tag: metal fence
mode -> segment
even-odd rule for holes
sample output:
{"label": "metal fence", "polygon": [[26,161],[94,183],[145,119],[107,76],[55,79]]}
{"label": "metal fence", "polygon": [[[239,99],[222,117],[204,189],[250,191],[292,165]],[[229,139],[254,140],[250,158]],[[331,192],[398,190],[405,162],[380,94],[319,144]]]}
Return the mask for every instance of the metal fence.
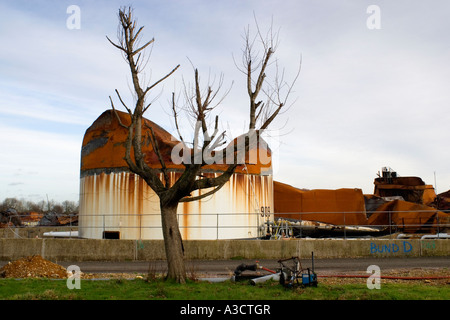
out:
{"label": "metal fence", "polygon": [[[322,238],[336,237],[341,238],[390,236],[397,237],[399,233],[408,234],[440,234],[448,232],[450,228],[450,216],[441,216],[435,211],[423,210],[425,211],[376,211],[377,214],[382,214],[382,224],[351,224],[346,221],[354,221],[352,215],[358,215],[371,216],[365,212],[317,212],[283,213],[270,214],[266,213],[202,213],[178,214],[180,230],[189,229],[208,230],[210,239],[225,239],[223,235],[235,233],[240,229],[250,230],[256,238],[274,239],[291,238],[303,238],[307,237]],[[79,229],[79,222],[83,221],[81,227],[87,229],[98,229],[103,238],[115,238],[117,230],[134,229],[147,230],[152,229],[161,230],[160,212],[153,214],[103,214],[99,215],[85,214],[81,215],[71,214],[56,214],[57,220],[64,224],[56,223],[43,225],[36,221],[29,223],[27,215],[17,215],[23,221],[21,226],[14,225],[12,216],[5,224],[5,217],[2,224],[6,228],[54,227],[61,231]],[[342,222],[337,224],[322,222],[319,215],[323,215],[325,222],[331,215]],[[203,217],[200,224],[191,223],[187,225],[185,221],[196,221],[195,217]],[[229,223],[237,220],[246,220],[250,223]],[[307,219],[310,215],[314,215],[315,220]],[[449,213],[449,210],[440,210],[439,212]],[[146,222],[152,220],[151,224]]]}
{"label": "metal fence", "polygon": [[[382,223],[360,224],[351,224],[345,222],[352,220],[351,215],[362,215],[370,217],[374,212],[369,213],[365,212],[311,212],[276,214],[287,218],[278,220],[282,226],[284,222],[284,230],[290,232],[289,236],[302,237],[306,237],[312,234],[316,237],[339,237],[343,238],[373,236],[381,236],[393,238],[398,237],[400,233],[411,235],[416,234],[435,234],[438,236],[443,233],[447,233],[450,228],[450,215],[446,217],[438,216],[437,211],[423,210],[412,211],[376,211],[376,215],[383,215],[376,220],[382,220]],[[316,217],[321,214],[326,215],[334,214],[342,219],[342,223],[336,224],[332,224],[322,223],[317,220],[313,221],[307,217],[313,215]],[[440,210],[438,212],[449,213],[450,210]],[[289,215],[295,216],[296,219],[289,218]]]}

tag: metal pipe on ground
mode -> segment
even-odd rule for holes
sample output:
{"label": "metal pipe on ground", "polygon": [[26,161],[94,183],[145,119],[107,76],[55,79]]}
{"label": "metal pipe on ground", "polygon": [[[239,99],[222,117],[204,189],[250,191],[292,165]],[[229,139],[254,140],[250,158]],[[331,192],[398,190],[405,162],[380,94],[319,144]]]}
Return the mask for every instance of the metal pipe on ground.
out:
{"label": "metal pipe on ground", "polygon": [[[255,285],[259,283],[263,283],[270,280],[279,281],[281,273],[275,273],[277,274],[272,274],[260,277],[255,278],[250,280],[250,283],[253,285]],[[286,273],[285,275],[285,279],[287,277]]]}

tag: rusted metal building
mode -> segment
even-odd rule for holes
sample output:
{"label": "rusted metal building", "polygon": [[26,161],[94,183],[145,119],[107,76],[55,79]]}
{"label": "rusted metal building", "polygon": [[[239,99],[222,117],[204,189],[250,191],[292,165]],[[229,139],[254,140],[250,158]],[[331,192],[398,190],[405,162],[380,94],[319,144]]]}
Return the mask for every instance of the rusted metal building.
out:
{"label": "rusted metal building", "polygon": [[374,195],[383,198],[395,198],[406,201],[419,204],[429,205],[433,203],[436,197],[435,191],[433,185],[427,185],[420,177],[410,176],[402,177],[398,176],[396,172],[387,167],[382,167],[382,174],[374,180]]}
{"label": "rusted metal building", "polygon": [[[162,239],[161,221],[158,197],[142,178],[130,172],[124,159],[127,130],[121,126],[113,110],[107,110],[87,129],[83,141],[81,155],[79,226],[79,236],[83,238]],[[270,149],[250,149],[258,155],[256,163],[246,163],[238,166],[233,176],[218,192],[199,201],[180,203],[178,209],[179,225],[183,239],[227,239],[254,238],[264,235],[267,222],[273,221],[273,191],[272,166],[270,161],[259,161],[261,154],[270,159]],[[148,126],[152,127],[165,162],[170,172],[170,178],[174,183],[184,167],[171,161],[171,152],[178,141],[161,127],[146,119],[143,133],[149,131]],[[143,148],[146,163],[153,168],[161,168],[151,144],[144,139]],[[227,165],[213,164],[204,167],[203,175],[217,175],[226,170]],[[118,111],[122,123],[129,122],[129,115]],[[208,192],[199,190],[191,196],[197,196],[199,192]]]}

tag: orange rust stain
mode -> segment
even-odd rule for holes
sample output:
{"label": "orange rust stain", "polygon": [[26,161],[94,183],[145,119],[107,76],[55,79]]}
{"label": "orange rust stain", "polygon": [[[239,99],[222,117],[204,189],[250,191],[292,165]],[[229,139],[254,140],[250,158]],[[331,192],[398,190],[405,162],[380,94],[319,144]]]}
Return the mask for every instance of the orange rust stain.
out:
{"label": "orange rust stain", "polygon": [[[93,237],[100,238],[103,224],[102,214],[112,215],[106,223],[115,231],[120,225],[121,239],[158,239],[162,237],[160,228],[159,199],[140,177],[126,172],[117,173],[86,176],[81,180],[83,192],[80,203],[80,229],[82,234],[89,234]],[[241,238],[249,236],[256,236],[256,227],[263,221],[259,215],[257,204],[273,207],[273,198],[266,198],[263,194],[270,194],[271,191],[261,192],[262,189],[268,189],[271,184],[271,176],[249,176],[241,174],[234,174],[228,183],[230,186],[225,186],[215,194],[200,201],[180,204],[178,214],[188,213],[180,217],[180,223],[183,239],[216,239],[217,235],[223,238]],[[254,226],[248,230],[241,226]],[[219,231],[215,228],[219,221]],[[92,216],[81,218],[85,214]],[[241,196],[236,198],[235,193]]]}

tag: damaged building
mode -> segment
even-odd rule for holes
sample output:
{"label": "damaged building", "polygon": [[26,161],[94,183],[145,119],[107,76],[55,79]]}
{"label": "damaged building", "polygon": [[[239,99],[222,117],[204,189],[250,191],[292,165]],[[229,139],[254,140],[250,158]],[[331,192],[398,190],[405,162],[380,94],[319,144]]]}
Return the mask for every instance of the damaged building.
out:
{"label": "damaged building", "polygon": [[434,188],[432,185],[428,185],[419,177],[410,176],[406,177],[401,177],[396,174],[398,173],[385,166],[382,170],[382,175],[378,174],[378,176],[374,181],[374,195],[378,197],[385,198],[389,200],[397,199],[419,204],[430,205],[435,201],[436,196]]}
{"label": "damaged building", "polygon": [[449,228],[450,214],[444,210],[449,203],[448,192],[437,196],[432,185],[426,185],[420,177],[399,177],[394,170],[384,167],[382,173],[374,181],[374,194],[363,194],[362,189],[312,190],[303,190],[278,182],[274,182],[274,197],[275,219],[281,223],[285,222],[303,231],[305,235],[321,236],[326,235],[341,235],[347,231],[349,235],[382,235],[386,233],[400,232],[405,233],[436,233],[445,232]]}
{"label": "damaged building", "polygon": [[[363,236],[368,235],[377,236],[393,232],[416,233],[427,233],[446,232],[449,220],[450,192],[436,195],[433,187],[424,183],[420,177],[400,177],[391,169],[385,167],[374,181],[374,194],[364,194],[359,188],[344,188],[333,190],[306,190],[273,180],[271,163],[261,162],[257,156],[258,161],[239,165],[231,178],[217,193],[198,201],[180,203],[178,207],[179,226],[183,239],[224,239],[277,238],[282,236],[283,230],[282,225],[289,225],[293,234],[283,236],[297,237],[308,236],[317,237],[343,235]],[[163,239],[158,197],[142,178],[130,172],[124,159],[127,130],[122,126],[113,110],[107,110],[95,120],[85,133],[81,153],[80,188],[80,206],[78,220],[80,238],[147,239]],[[171,152],[179,142],[168,132],[150,120],[144,119],[143,135],[152,128],[169,172],[170,180],[174,183],[184,170],[184,165],[171,162]],[[143,140],[143,148],[146,163],[153,168],[160,169],[160,163],[150,142]],[[226,170],[227,165],[213,164],[203,167],[202,175],[214,177]],[[270,149],[258,147],[250,150],[250,154],[263,152],[270,158]],[[123,124],[129,122],[129,114],[117,112]],[[209,190],[200,190],[191,196],[197,196]]]}
{"label": "damaged building", "polygon": [[[156,239],[163,239],[158,197],[142,178],[130,172],[124,159],[127,130],[121,126],[117,117],[113,110],[107,110],[87,129],[82,144],[80,182],[79,236],[83,238]],[[262,227],[272,220],[273,196],[272,163],[261,163],[258,156],[258,162],[239,165],[230,179],[219,191],[210,196],[198,201],[180,203],[178,207],[179,226],[183,239],[235,239],[260,237],[264,231]],[[179,141],[161,127],[149,120],[144,119],[143,130],[144,137],[150,126],[153,130],[160,150],[170,174],[170,179],[173,184],[184,170],[184,165],[172,163],[171,151]],[[160,169],[160,163],[150,143],[144,141],[143,148],[146,163],[153,168]],[[227,165],[213,164],[203,167],[202,176],[217,176],[227,169]],[[129,122],[129,114],[117,112],[123,124]],[[191,196],[197,196],[209,190],[199,190]],[[261,150],[250,149],[249,153],[256,152],[260,155]],[[270,157],[270,149],[262,150]]]}

